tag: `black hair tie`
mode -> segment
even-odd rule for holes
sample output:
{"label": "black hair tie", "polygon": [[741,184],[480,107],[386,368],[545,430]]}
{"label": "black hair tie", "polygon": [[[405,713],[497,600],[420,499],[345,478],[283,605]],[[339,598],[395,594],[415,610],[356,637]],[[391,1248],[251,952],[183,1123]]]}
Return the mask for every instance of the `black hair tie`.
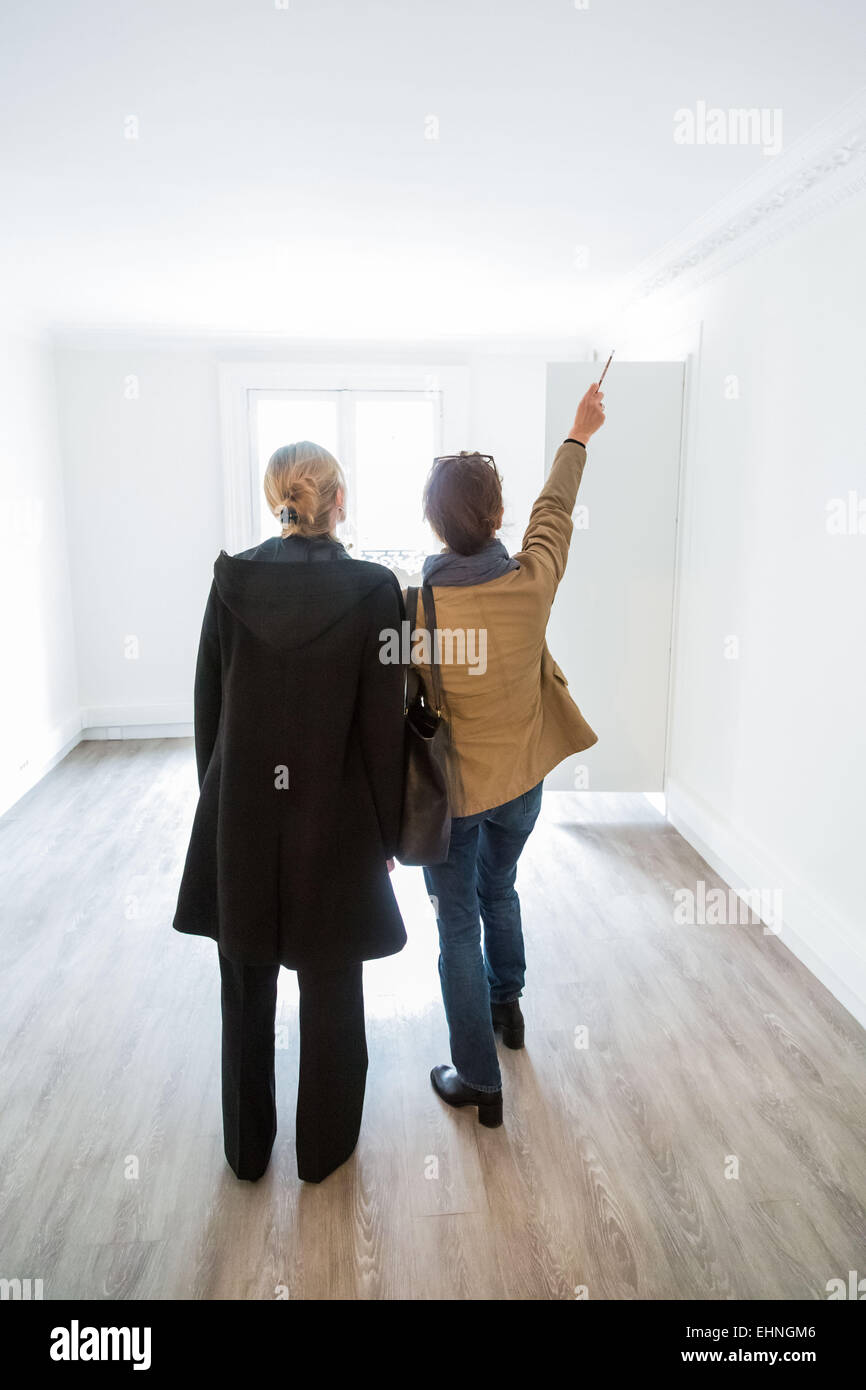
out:
{"label": "black hair tie", "polygon": [[299,520],[299,515],[296,509],[292,506],[285,505],[281,507],[280,518],[282,525],[296,524]]}

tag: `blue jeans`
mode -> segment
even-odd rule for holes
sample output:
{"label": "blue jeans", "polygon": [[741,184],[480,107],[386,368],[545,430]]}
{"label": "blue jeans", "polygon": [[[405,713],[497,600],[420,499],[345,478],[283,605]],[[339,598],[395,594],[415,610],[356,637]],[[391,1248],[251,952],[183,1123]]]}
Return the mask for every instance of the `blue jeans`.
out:
{"label": "blue jeans", "polygon": [[[509,1002],[521,996],[525,979],[525,960],[519,899],[515,888],[516,864],[540,812],[543,783],[500,806],[452,821],[448,861],[423,869],[427,888],[436,908],[440,943],[439,974],[450,1036],[452,1061],[462,1081],[481,1091],[498,1091],[501,1080],[491,1016],[491,1003]],[[481,919],[484,927],[483,953],[481,941]]]}

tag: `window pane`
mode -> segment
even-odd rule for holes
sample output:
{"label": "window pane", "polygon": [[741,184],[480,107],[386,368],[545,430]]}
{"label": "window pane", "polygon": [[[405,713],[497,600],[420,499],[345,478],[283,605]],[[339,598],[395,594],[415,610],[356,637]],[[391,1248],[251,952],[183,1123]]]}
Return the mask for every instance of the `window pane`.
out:
{"label": "window pane", "polygon": [[321,445],[337,457],[337,407],[333,400],[282,397],[271,399],[259,399],[257,406],[258,445],[257,449],[260,509],[260,538],[279,534],[279,521],[272,515],[267,506],[262,485],[267,462],[274,451],[281,446],[301,440],[307,440]]}
{"label": "window pane", "polygon": [[434,403],[431,399],[401,401],[360,399],[356,404],[355,433],[355,496],[349,503],[356,520],[359,546],[363,552],[386,550],[427,552],[434,548],[432,534],[421,518],[422,489],[435,452]]}

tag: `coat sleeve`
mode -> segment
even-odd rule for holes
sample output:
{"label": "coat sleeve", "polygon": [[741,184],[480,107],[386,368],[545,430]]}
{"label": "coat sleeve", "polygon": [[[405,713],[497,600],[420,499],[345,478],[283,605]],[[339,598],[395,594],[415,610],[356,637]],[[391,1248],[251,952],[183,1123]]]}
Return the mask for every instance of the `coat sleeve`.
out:
{"label": "coat sleeve", "polygon": [[572,515],[586,460],[586,449],[578,442],[564,442],[557,451],[548,477],[532,509],[521,550],[536,555],[550,576],[554,594],[565,572],[573,529]]}
{"label": "coat sleeve", "polygon": [[203,620],[194,681],[194,738],[199,788],[201,788],[215,745],[222,703],[222,681],[221,656],[217,615],[217,602],[216,585],[212,583]]}
{"label": "coat sleeve", "polygon": [[383,584],[371,597],[371,620],[365,645],[359,684],[358,717],[362,754],[374,802],[386,858],[394,857],[398,842],[402,808],[404,773],[404,666],[399,662],[382,663],[380,657],[385,639],[381,634],[388,630],[401,631],[403,604],[397,579],[391,575],[392,582]]}

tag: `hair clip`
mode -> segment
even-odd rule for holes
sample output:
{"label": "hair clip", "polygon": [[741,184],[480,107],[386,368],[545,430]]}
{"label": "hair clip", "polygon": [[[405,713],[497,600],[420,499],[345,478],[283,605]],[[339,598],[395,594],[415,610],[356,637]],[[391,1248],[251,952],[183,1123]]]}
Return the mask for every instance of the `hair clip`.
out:
{"label": "hair clip", "polygon": [[297,511],[294,507],[287,505],[281,506],[280,517],[280,521],[283,526],[291,524],[297,523],[299,519],[299,515]]}

